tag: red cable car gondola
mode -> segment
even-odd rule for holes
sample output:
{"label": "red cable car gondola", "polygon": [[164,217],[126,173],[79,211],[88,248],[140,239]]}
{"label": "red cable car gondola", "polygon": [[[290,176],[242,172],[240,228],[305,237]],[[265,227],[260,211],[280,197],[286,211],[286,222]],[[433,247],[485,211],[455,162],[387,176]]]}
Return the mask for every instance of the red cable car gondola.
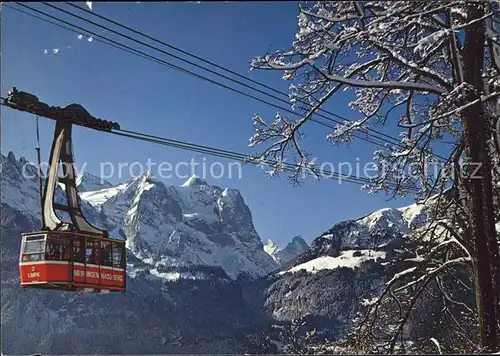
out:
{"label": "red cable car gondola", "polygon": [[[54,289],[63,291],[90,292],[98,292],[105,293],[113,291],[126,292],[126,256],[125,241],[110,238],[107,231],[92,226],[83,216],[77,192],[71,140],[72,123],[79,125],[83,121],[87,127],[103,130],[98,121],[82,107],[75,104],[62,108],[49,107],[34,96],[14,89],[9,95],[8,104],[21,110],[38,112],[56,120],[56,124],[47,177],[41,198],[41,214],[42,226],[41,230],[22,234],[19,266],[21,286],[26,289],[31,288]],[[55,191],[58,183],[64,186],[67,205],[54,203]],[[66,211],[72,221],[67,223],[61,221],[55,211]],[[42,191],[40,167],[39,168],[39,187]],[[59,176],[61,166],[63,175]]]}
{"label": "red cable car gondola", "polygon": [[84,292],[97,292],[106,293],[112,291],[118,291],[125,292],[126,268],[126,254],[124,241],[101,237],[89,234],[69,231],[37,231],[22,234],[21,250],[19,264],[21,286],[25,287]]}

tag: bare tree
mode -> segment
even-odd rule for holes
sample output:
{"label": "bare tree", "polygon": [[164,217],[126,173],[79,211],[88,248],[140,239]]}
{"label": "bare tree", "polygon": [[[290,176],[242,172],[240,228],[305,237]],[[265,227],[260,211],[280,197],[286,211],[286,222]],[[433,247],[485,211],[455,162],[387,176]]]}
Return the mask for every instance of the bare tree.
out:
{"label": "bare tree", "polygon": [[[438,242],[422,244],[429,249],[420,266],[410,272],[421,271],[413,280],[410,303],[403,307],[401,322],[396,331],[391,350],[414,304],[430,283],[439,283],[444,273],[469,265],[474,286],[480,343],[484,350],[499,350],[500,288],[500,269],[499,246],[495,223],[498,218],[499,176],[499,149],[495,131],[499,116],[500,76],[500,38],[498,28],[500,6],[498,1],[483,1],[422,0],[393,2],[373,1],[319,2],[300,8],[296,38],[291,49],[254,58],[251,69],[284,71],[283,79],[293,81],[290,94],[292,107],[302,114],[300,119],[292,120],[279,113],[270,124],[257,114],[254,118],[255,133],[250,139],[250,146],[267,144],[267,148],[256,156],[256,160],[272,159],[278,162],[269,173],[276,174],[281,171],[281,163],[292,154],[299,167],[290,178],[295,181],[305,172],[317,172],[314,161],[302,145],[301,139],[307,123],[317,114],[324,111],[323,106],[341,91],[350,91],[353,97],[348,106],[360,114],[362,118],[337,124],[327,138],[334,145],[350,142],[360,134],[384,139],[387,143],[373,154],[379,174],[363,187],[371,192],[391,190],[396,197],[418,189],[417,199],[427,201],[432,195],[436,206],[446,206],[447,210],[433,209],[435,213],[426,233],[415,235]],[[396,140],[374,129],[376,125],[384,127],[395,125],[400,129],[400,137]],[[436,154],[436,147],[448,141],[450,154],[445,157]],[[382,294],[390,299],[391,288]]]}

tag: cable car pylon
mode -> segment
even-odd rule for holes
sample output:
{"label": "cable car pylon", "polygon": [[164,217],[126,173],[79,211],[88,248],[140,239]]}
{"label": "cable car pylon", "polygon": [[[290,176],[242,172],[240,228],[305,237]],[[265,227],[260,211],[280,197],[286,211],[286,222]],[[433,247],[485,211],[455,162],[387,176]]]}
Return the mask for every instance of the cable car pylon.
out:
{"label": "cable car pylon", "polygon": [[[21,247],[19,265],[21,286],[25,289],[34,288],[74,291],[79,295],[83,292],[104,293],[115,291],[126,292],[126,253],[124,241],[110,238],[108,231],[95,227],[86,220],[83,214],[77,190],[71,137],[73,125],[78,125],[102,131],[109,131],[120,128],[118,124],[93,117],[80,104],[72,104],[63,108],[50,106],[42,102],[34,95],[12,88],[3,104],[12,108],[41,116],[56,120],[55,128],[45,186],[41,199],[41,231],[21,233]],[[54,201],[57,183],[64,185],[67,204],[59,204]],[[55,211],[64,211],[70,216],[70,222],[63,222]],[[41,174],[39,161],[39,185],[41,188]],[[38,144],[37,152],[40,161],[40,149]],[[37,141],[39,139],[37,125]],[[59,174],[62,166],[62,176]]]}

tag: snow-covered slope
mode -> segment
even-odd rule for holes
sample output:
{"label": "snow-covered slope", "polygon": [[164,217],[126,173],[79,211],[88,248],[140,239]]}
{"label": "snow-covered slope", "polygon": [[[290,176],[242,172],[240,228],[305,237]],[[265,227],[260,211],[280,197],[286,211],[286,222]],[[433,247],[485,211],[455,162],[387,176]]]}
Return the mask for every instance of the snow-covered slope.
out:
{"label": "snow-covered slope", "polygon": [[297,263],[302,263],[314,258],[322,256],[338,256],[341,251],[365,249],[382,249],[388,244],[393,243],[402,238],[412,230],[423,226],[428,218],[429,206],[413,204],[408,206],[400,208],[388,208],[379,210],[358,219],[345,221],[336,224],[330,229],[315,239],[313,241],[309,250],[298,258]]}
{"label": "snow-covered slope", "polygon": [[[341,339],[351,330],[352,320],[358,317],[366,309],[366,304],[374,300],[394,275],[415,266],[416,259],[406,259],[403,263],[398,252],[407,249],[414,250],[413,239],[408,237],[412,229],[422,227],[428,218],[431,206],[413,205],[397,209],[381,209],[359,219],[340,222],[313,240],[309,249],[289,262],[283,264],[278,271],[269,278],[271,282],[266,294],[265,307],[276,320],[290,321],[297,317],[297,310],[300,305],[302,315],[312,316],[308,321],[308,328],[314,329],[324,337],[332,340]],[[419,323],[410,322],[409,329],[416,339],[429,337],[427,333],[431,329],[434,337],[442,331],[444,336],[448,329],[444,320],[440,320],[442,306],[437,299],[422,299],[417,302],[415,313],[427,323],[421,329]],[[470,307],[474,302],[458,283],[452,283],[451,290],[454,295]]]}
{"label": "snow-covered slope", "polygon": [[384,259],[386,255],[384,251],[364,250],[360,250],[356,251],[352,250],[342,251],[338,257],[325,256],[319,257],[304,263],[297,265],[286,271],[279,272],[282,274],[304,270],[308,272],[315,273],[322,270],[333,270],[342,267],[352,268],[359,267],[363,262],[371,260],[377,261],[379,259]]}
{"label": "snow-covered slope", "polygon": [[286,247],[282,249],[271,240],[269,238],[268,242],[264,247],[264,251],[270,255],[277,263],[281,265],[288,262],[292,260],[298,256],[306,252],[309,248],[308,244],[305,241],[301,236],[297,235],[288,243]]}
{"label": "snow-covered slope", "polygon": [[[197,177],[192,177],[180,187],[167,187],[162,183],[151,178],[151,174],[147,172],[138,177],[115,186],[87,173],[79,177],[78,188],[85,190],[80,193],[84,212],[89,221],[97,226],[108,229],[115,238],[125,238],[129,250],[139,259],[155,268],[176,267],[221,267],[230,278],[235,279],[242,275],[253,277],[263,276],[274,270],[277,266],[273,259],[265,253],[259,236],[254,228],[251,213],[239,191],[232,189],[212,186]],[[22,167],[27,163],[25,159],[16,160],[14,154],[10,153],[7,157],[2,156],[2,169],[4,177],[2,181],[2,201],[22,213],[39,220],[39,195],[33,165],[25,170],[30,176],[22,173]],[[62,190],[58,189],[59,201],[62,196]]]}

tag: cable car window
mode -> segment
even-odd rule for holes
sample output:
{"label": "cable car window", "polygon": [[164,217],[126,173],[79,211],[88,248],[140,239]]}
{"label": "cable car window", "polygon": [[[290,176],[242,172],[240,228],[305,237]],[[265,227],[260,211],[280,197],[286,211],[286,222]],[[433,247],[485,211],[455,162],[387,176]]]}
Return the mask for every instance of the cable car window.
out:
{"label": "cable car window", "polygon": [[73,239],[73,248],[74,262],[83,263],[85,263],[85,248],[84,250],[85,241],[83,237],[75,236]]}
{"label": "cable car window", "polygon": [[24,245],[24,251],[22,256],[22,260],[23,262],[34,261],[39,261],[43,259],[44,246],[44,242],[43,237],[41,240],[31,241],[26,241]]}
{"label": "cable car window", "polygon": [[44,240],[45,236],[45,235],[41,234],[43,235],[36,235],[30,236],[26,236],[25,240],[27,241],[40,240]]}
{"label": "cable car window", "polygon": [[26,241],[25,246],[25,253],[42,253],[43,251],[44,240],[39,240],[37,241]]}
{"label": "cable car window", "polygon": [[112,246],[110,241],[101,240],[101,259],[100,264],[106,266],[112,266]]}
{"label": "cable car window", "polygon": [[125,262],[124,245],[122,244],[117,243],[113,243],[113,267],[118,268],[125,268]]}
{"label": "cable car window", "polygon": [[71,256],[70,251],[69,241],[66,237],[62,237],[48,236],[45,253],[45,259],[48,260],[69,261]]}
{"label": "cable car window", "polygon": [[99,264],[99,245],[97,239],[91,238],[87,238],[86,249],[86,262],[92,264]]}
{"label": "cable car window", "polygon": [[40,254],[24,254],[22,260],[24,262],[39,261],[43,260],[43,253],[38,253]]}

